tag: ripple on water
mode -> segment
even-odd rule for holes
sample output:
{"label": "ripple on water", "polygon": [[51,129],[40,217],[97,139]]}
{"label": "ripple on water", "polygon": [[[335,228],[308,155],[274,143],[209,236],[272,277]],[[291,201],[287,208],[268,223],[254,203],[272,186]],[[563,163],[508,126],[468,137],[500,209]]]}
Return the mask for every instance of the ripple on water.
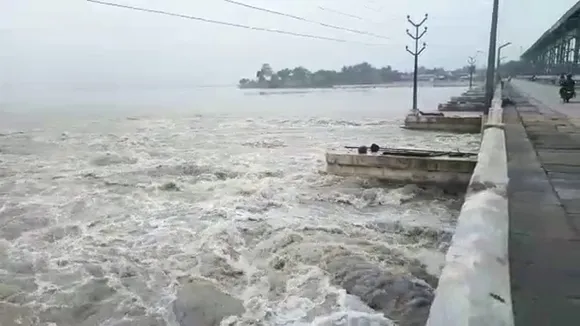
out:
{"label": "ripple on water", "polygon": [[[191,120],[123,119],[72,126],[3,135],[0,198],[0,325],[57,325],[61,326],[110,325],[213,325],[226,316],[231,325],[347,325],[354,321],[390,325],[393,320],[402,325],[419,325],[425,320],[437,281],[438,270],[451,235],[460,200],[433,189],[425,189],[414,186],[387,186],[373,181],[331,176],[317,172],[323,168],[322,154],[325,148],[338,148],[348,141],[387,139],[392,143],[405,138],[391,121],[349,121],[329,118],[301,119],[239,119],[205,116]],[[455,136],[435,137],[437,146],[474,146],[474,139]],[[222,310],[207,308],[212,301],[222,303]],[[342,132],[328,133],[329,126]]]}

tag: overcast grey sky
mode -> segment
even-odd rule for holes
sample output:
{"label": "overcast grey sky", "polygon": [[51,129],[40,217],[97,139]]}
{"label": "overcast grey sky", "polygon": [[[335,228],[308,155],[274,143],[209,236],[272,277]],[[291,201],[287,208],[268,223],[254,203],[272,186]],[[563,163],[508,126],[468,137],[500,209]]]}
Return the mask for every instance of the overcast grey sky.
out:
{"label": "overcast grey sky", "polygon": [[[245,3],[284,12],[322,22],[384,35],[390,39],[381,39],[327,28],[234,5],[221,0],[109,0],[122,4],[145,7],[224,21],[382,45],[369,46],[351,43],[338,43],[242,29],[98,5],[81,0],[0,0],[0,83],[83,83],[87,82],[220,84],[235,83],[242,77],[252,77],[262,63],[267,62],[275,69],[301,65],[311,69],[337,69],[344,65],[365,61],[378,66],[390,65],[399,70],[411,70],[412,58],[403,48],[412,41],[405,35],[407,13],[419,21],[428,12],[428,32],[424,38],[429,46],[420,59],[420,65],[452,68],[464,65],[467,57],[479,50],[487,51],[492,0],[237,0]],[[514,44],[503,51],[510,59],[516,58],[577,1],[573,0],[501,0],[499,42],[510,41]],[[320,6],[366,18],[361,20],[321,10]],[[486,58],[480,53],[479,61],[482,65]]]}

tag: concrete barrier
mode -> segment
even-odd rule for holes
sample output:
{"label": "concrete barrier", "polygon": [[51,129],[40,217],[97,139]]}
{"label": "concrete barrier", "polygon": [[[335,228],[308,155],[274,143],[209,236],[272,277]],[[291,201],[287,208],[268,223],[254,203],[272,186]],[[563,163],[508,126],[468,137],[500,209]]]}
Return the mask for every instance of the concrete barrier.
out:
{"label": "concrete barrier", "polygon": [[509,271],[508,238],[509,218],[507,192],[508,179],[507,170],[507,157],[503,124],[503,111],[501,105],[501,90],[497,89],[487,121],[483,127],[482,141],[477,163],[472,175],[450,247],[446,255],[446,262],[441,274],[439,282],[431,308],[427,326],[514,326]]}

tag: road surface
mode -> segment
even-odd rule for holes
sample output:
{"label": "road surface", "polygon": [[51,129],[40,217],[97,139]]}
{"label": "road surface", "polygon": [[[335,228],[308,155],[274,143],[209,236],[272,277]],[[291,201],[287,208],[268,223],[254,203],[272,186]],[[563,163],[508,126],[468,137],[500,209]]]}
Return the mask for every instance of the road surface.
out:
{"label": "road surface", "polygon": [[580,101],[563,105],[559,98],[557,87],[524,81],[512,80],[513,90],[518,90],[519,96],[506,87],[506,91],[517,103],[517,107],[509,107],[505,109],[506,131],[506,143],[508,151],[508,169],[510,180],[508,191],[510,211],[510,238],[509,243],[513,306],[516,326],[561,326],[580,325]]}

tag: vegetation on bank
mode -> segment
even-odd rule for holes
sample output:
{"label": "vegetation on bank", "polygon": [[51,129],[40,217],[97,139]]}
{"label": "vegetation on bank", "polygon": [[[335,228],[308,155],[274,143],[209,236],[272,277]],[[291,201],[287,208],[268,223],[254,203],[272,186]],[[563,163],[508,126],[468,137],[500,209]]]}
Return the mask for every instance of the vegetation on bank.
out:
{"label": "vegetation on bank", "polygon": [[[257,71],[255,79],[244,78],[239,81],[239,88],[321,88],[345,85],[365,85],[391,83],[403,80],[409,80],[411,74],[399,72],[390,66],[380,68],[376,68],[366,62],[350,66],[344,66],[340,71],[330,70],[320,70],[313,72],[303,67],[297,67],[292,69],[286,68],[275,72],[268,63],[263,64],[260,70]],[[428,69],[424,67],[419,67],[419,74],[439,77],[443,76],[446,79],[459,79],[459,76],[466,76],[469,72],[469,67],[465,67],[451,71],[447,71],[441,68]]]}
{"label": "vegetation on bank", "polygon": [[[412,73],[398,71],[389,66],[376,68],[366,62],[354,65],[342,67],[341,71],[325,70],[311,71],[301,66],[292,69],[286,68],[275,72],[267,62],[257,71],[255,79],[244,78],[239,81],[239,88],[326,88],[345,85],[362,85],[385,84],[412,79]],[[545,67],[538,66],[522,61],[517,60],[503,63],[499,69],[500,75],[505,76],[544,74]],[[420,78],[432,78],[450,80],[467,79],[473,67],[466,66],[450,71],[440,68],[429,69],[424,67],[419,67]],[[554,74],[571,73],[580,74],[580,68],[563,65],[559,67],[551,67]],[[474,69],[474,81],[485,77],[485,69]]]}

